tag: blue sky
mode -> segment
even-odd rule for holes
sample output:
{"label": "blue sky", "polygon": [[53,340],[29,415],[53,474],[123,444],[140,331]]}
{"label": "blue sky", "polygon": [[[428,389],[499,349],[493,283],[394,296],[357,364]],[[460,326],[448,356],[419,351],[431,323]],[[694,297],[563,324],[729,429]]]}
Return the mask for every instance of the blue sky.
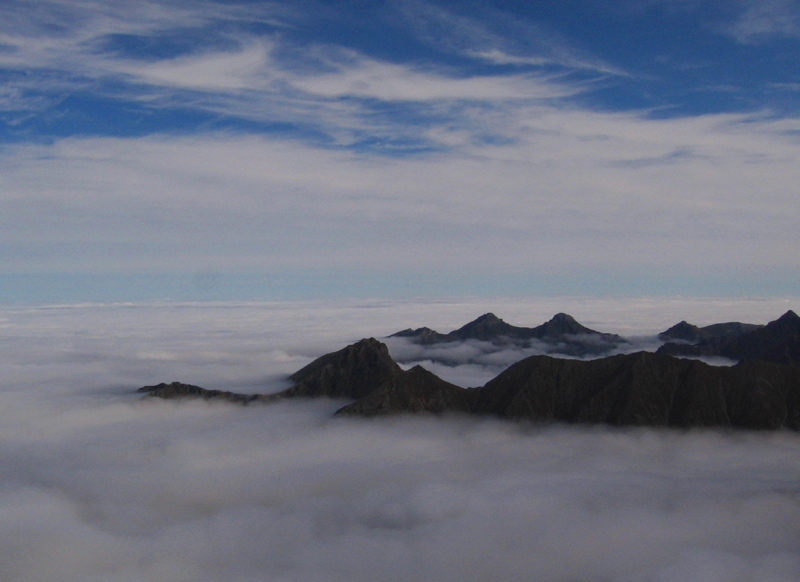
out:
{"label": "blue sky", "polygon": [[50,1],[3,1],[0,11],[0,302],[100,300],[455,296],[460,295],[800,295],[800,196],[800,4],[790,0],[686,0],[519,2],[444,2]]}

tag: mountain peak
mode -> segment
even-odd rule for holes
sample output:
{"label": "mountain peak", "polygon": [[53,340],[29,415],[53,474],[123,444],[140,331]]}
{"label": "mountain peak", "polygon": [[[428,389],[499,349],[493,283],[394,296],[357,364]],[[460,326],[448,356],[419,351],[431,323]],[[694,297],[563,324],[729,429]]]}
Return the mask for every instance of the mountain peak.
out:
{"label": "mountain peak", "polygon": [[561,312],[562,313],[558,313],[551,318],[550,322],[557,323],[578,323],[571,315]]}
{"label": "mountain peak", "polygon": [[595,334],[596,332],[585,327],[580,324],[571,316],[565,313],[558,313],[547,322],[540,326],[543,331],[543,336],[571,335],[582,334]]}
{"label": "mountain peak", "polygon": [[665,331],[658,334],[659,338],[663,340],[674,340],[695,341],[699,339],[702,335],[700,328],[683,320],[677,324],[676,324]]}
{"label": "mountain peak", "polygon": [[456,330],[446,335],[448,341],[470,339],[487,340],[491,340],[500,336],[504,336],[511,335],[517,328],[508,324],[492,313],[486,313]]}
{"label": "mountain peak", "polygon": [[503,320],[499,318],[494,314],[490,312],[486,312],[471,323],[491,323],[502,322]]}

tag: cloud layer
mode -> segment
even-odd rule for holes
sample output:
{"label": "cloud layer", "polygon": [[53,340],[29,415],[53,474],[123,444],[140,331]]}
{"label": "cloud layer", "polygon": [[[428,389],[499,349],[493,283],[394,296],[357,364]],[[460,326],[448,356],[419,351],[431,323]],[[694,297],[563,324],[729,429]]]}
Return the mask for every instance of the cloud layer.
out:
{"label": "cloud layer", "polygon": [[[706,35],[729,50],[712,63],[690,62],[670,44],[648,58],[656,69],[645,71],[634,50],[621,54],[601,38],[586,35],[572,18],[507,12],[498,6],[466,7],[404,1],[356,12],[310,2],[266,3],[147,1],[134,8],[120,2],[46,0],[31,11],[28,3],[11,0],[0,7],[0,135],[1,271],[12,274],[219,273],[357,272],[380,278],[388,273],[419,273],[422,279],[439,276],[445,289],[479,271],[485,281],[574,276],[625,294],[628,281],[667,279],[678,283],[720,276],[708,285],[720,294],[740,280],[752,290],[764,276],[786,290],[797,282],[798,157],[796,112],[785,109],[798,81],[778,66],[757,79],[730,77],[743,61],[767,59],[764,38],[780,42],[791,59],[797,11],[782,2],[741,2],[712,19],[700,3],[649,3],[636,10],[586,5],[601,31],[656,10],[659,25]],[[634,28],[624,38],[638,43]],[[557,292],[576,293],[560,283]],[[736,102],[721,105],[725,94]]]}
{"label": "cloud layer", "polygon": [[[338,402],[293,402],[267,407],[143,400],[129,390],[157,380],[184,380],[215,388],[263,390],[314,357],[363,335],[380,335],[407,325],[416,317],[443,331],[486,306],[468,303],[369,303],[82,306],[2,310],[4,384],[0,393],[0,577],[8,581],[164,580],[445,580],[600,580],[790,582],[800,566],[800,488],[796,463],[800,442],[795,434],[741,434],[529,427],[488,420],[401,418],[375,422],[330,418]],[[782,302],[744,301],[726,305],[686,300],[662,303],[607,301],[564,306],[593,326],[614,332],[649,331],[641,319],[650,312],[664,318],[765,320],[762,313],[784,308]],[[514,301],[491,307],[518,324],[536,324],[552,313],[552,304]]]}

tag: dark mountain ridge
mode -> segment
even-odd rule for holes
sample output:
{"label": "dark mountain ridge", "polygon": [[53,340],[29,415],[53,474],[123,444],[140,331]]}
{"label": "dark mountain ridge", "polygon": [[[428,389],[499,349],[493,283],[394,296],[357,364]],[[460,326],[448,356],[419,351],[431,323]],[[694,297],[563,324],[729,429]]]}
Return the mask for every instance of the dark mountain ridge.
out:
{"label": "dark mountain ridge", "polygon": [[579,357],[603,354],[626,342],[620,335],[599,332],[583,326],[568,314],[558,313],[550,320],[534,328],[520,327],[509,324],[492,313],[488,313],[445,335],[427,327],[403,330],[388,336],[405,338],[420,345],[461,342],[469,340],[477,340],[500,345],[511,343],[528,347],[534,341],[544,341],[551,344],[552,352]]}
{"label": "dark mountain ridge", "polygon": [[[678,356],[690,356],[701,357],[718,356],[734,360],[751,359],[784,364],[800,364],[800,317],[790,310],[778,319],[763,326],[755,326],[751,324],[719,324],[698,329],[714,328],[726,332],[713,335],[697,336],[693,344],[669,342],[658,348],[657,353]],[[662,333],[666,334],[685,322]],[[682,333],[688,328],[684,327],[678,333]]]}
{"label": "dark mountain ridge", "polygon": [[[484,415],[533,422],[600,423],[619,426],[696,427],[720,427],[754,429],[788,429],[800,431],[800,366],[747,359],[732,367],[712,366],[700,361],[644,351],[585,361],[534,355],[517,362],[480,388],[465,389],[445,381],[420,366],[404,371],[390,358],[387,346],[371,337],[321,357],[291,376],[294,386],[274,395],[241,395],[177,383],[146,387],[139,390],[161,398],[196,397],[248,404],[300,397],[329,397],[355,400],[338,411],[337,415],[376,416],[400,413],[461,414]],[[776,340],[781,347],[796,345],[787,341],[800,319],[791,311],[775,322],[735,337],[743,340],[732,345],[737,349],[763,350],[772,355]],[[483,322],[495,327],[498,323],[487,317]]]}
{"label": "dark mountain ridge", "polygon": [[701,327],[691,324],[685,321],[682,321],[667,330],[658,334],[659,338],[665,341],[683,341],[691,343],[695,343],[710,338],[723,338],[736,336],[764,327],[763,325],[751,324],[736,322],[719,323]]}

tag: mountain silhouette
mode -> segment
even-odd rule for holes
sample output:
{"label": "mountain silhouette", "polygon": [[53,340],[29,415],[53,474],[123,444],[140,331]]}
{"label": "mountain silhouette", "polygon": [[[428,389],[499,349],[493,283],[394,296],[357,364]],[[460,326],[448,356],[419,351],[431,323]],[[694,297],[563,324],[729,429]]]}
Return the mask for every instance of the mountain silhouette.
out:
{"label": "mountain silhouette", "polygon": [[[481,387],[467,389],[448,383],[419,365],[405,371],[391,358],[386,345],[371,337],[321,357],[289,377],[294,386],[273,395],[245,395],[201,388],[176,382],[139,389],[153,397],[218,399],[242,404],[273,402],[284,398],[317,397],[346,398],[353,401],[336,411],[339,416],[382,416],[401,413],[462,414],[502,417],[519,421],[688,428],[711,427],[800,430],[800,366],[788,365],[795,362],[800,334],[800,318],[791,311],[768,325],[728,337],[720,352],[743,360],[735,366],[724,367],[662,353],[640,352],[589,360],[574,360],[541,355],[528,357],[514,364]],[[508,324],[489,314],[457,330],[471,337],[508,329]],[[574,319],[556,316],[551,322],[556,329],[576,329]],[[766,361],[766,357],[786,360],[781,362]]]}
{"label": "mountain silhouette", "polygon": [[427,327],[403,330],[388,337],[405,337],[414,343],[428,345],[476,340],[501,345],[511,343],[523,346],[530,346],[534,342],[549,344],[551,352],[579,357],[605,353],[626,342],[621,336],[596,331],[579,324],[570,314],[558,313],[550,320],[534,328],[518,327],[507,323],[492,313],[487,313],[446,335]]}
{"label": "mountain silhouette", "polygon": [[[719,330],[724,329],[730,333],[721,333],[696,336],[694,343],[685,343],[669,342],[658,348],[657,353],[678,356],[718,356],[736,360],[751,359],[784,364],[800,364],[800,317],[790,310],[778,319],[769,323],[765,326],[756,326],[745,324],[721,324],[696,329],[703,330],[710,328]],[[664,333],[665,334],[686,322],[682,322]],[[678,333],[683,333],[688,328],[682,327]]]}

